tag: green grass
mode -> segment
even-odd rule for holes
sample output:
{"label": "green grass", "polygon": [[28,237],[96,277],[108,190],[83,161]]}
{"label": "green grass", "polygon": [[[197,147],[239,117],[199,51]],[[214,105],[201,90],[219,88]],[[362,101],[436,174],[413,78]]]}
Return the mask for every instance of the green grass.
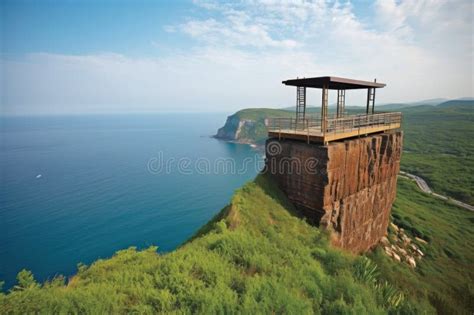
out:
{"label": "green grass", "polygon": [[407,312],[416,313],[434,311],[425,300],[412,299],[375,271],[378,267],[362,258],[351,255],[330,247],[325,233],[299,218],[294,208],[266,177],[259,176],[255,181],[247,184],[236,192],[229,206],[199,231],[194,238],[173,252],[161,255],[156,253],[156,246],[140,252],[132,248],[117,252],[112,258],[97,261],[90,266],[80,266],[77,274],[66,285],[61,277],[42,285],[37,284],[28,272],[22,272],[19,276],[19,283],[8,295],[0,295],[0,313],[12,314],[39,313],[227,313],[358,314],[383,314],[389,312]]}
{"label": "green grass", "polygon": [[414,182],[406,179],[399,179],[397,198],[392,211],[393,220],[398,226],[403,227],[409,235],[422,237],[430,242],[426,245],[418,243],[425,255],[415,270],[393,262],[379,249],[369,256],[379,265],[382,274],[390,281],[396,283],[417,299],[428,300],[441,314],[471,314],[474,309],[474,270],[473,266],[474,258],[474,213],[455,206],[448,202],[437,199],[420,191]]}

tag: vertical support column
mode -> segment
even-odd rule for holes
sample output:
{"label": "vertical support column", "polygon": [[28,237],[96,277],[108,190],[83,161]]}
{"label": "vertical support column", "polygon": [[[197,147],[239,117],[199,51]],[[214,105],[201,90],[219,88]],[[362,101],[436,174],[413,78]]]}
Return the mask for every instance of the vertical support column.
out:
{"label": "vertical support column", "polygon": [[373,93],[372,97],[373,95],[372,104],[372,111],[371,109],[372,114],[374,114],[375,100],[375,93],[376,89],[374,87],[373,89]]}
{"label": "vertical support column", "polygon": [[342,90],[338,89],[337,92],[337,116],[338,118],[343,117],[345,109],[345,90]]}
{"label": "vertical support column", "polygon": [[371,90],[372,89],[368,88],[367,93],[366,109],[366,114],[369,114],[370,102],[370,98]]}
{"label": "vertical support column", "polygon": [[375,92],[375,88],[368,88],[367,99],[366,115],[367,114],[372,113],[373,115],[374,109]]}
{"label": "vertical support column", "polygon": [[322,95],[321,114],[321,128],[323,135],[326,133],[327,126],[328,100],[328,86],[326,85],[324,85],[322,91]]}

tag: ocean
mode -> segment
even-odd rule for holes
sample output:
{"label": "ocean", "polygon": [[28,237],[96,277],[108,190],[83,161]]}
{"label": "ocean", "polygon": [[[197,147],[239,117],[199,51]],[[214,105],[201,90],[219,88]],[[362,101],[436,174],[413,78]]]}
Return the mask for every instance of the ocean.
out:
{"label": "ocean", "polygon": [[14,285],[16,274],[24,268],[32,271],[37,280],[44,281],[58,274],[69,276],[75,273],[78,263],[89,264],[97,259],[110,257],[118,250],[134,246],[142,249],[155,244],[161,252],[173,250],[190,237],[228,203],[234,191],[248,181],[254,178],[263,165],[262,153],[247,145],[224,142],[211,137],[225,121],[226,114],[221,113],[200,114],[101,115],[14,117],[0,117],[0,281],[5,281],[4,291]]}

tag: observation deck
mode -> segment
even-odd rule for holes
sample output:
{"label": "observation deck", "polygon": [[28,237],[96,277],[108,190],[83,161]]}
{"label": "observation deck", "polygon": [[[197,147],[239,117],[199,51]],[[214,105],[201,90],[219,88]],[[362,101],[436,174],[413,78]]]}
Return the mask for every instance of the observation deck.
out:
{"label": "observation deck", "polygon": [[369,134],[382,132],[394,129],[399,129],[401,126],[402,114],[399,112],[384,112],[384,113],[349,115],[342,117],[330,117],[325,120],[325,128],[322,127],[323,124],[320,116],[313,116],[302,119],[290,118],[277,118],[269,119],[267,128],[269,136],[281,139],[295,139],[304,140],[308,142],[319,142],[323,143],[348,138],[364,136]]}
{"label": "observation deck", "polygon": [[[401,128],[402,112],[383,112],[375,113],[375,90],[386,86],[382,83],[363,81],[329,76],[325,77],[306,78],[283,81],[283,84],[297,87],[296,108],[295,118],[269,118],[267,125],[269,137],[283,139],[295,139],[309,142],[327,143],[332,141],[378,133]],[[367,89],[366,114],[346,115],[345,110],[345,91],[354,89]],[[306,115],[306,88],[317,88],[322,90],[321,115]],[[328,114],[328,90],[337,90],[337,113],[332,115]]]}

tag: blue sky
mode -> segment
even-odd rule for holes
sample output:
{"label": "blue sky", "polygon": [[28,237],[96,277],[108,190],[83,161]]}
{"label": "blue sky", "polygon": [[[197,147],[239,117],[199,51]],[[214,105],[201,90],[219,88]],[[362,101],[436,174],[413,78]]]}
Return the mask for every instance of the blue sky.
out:
{"label": "blue sky", "polygon": [[65,54],[90,54],[109,51],[138,56],[155,54],[159,52],[151,43],[156,40],[173,46],[180,45],[180,40],[165,31],[164,27],[172,23],[179,17],[194,13],[190,2],[183,2],[163,1],[159,2],[145,1],[20,1],[5,1],[3,7],[4,47],[3,52],[10,55],[15,55],[36,52],[43,52]]}
{"label": "blue sky", "polygon": [[[473,5],[471,1],[455,0],[305,1],[276,1],[270,0],[237,2],[205,1],[5,1],[1,1],[1,109],[4,114],[111,113],[175,111],[232,111],[245,107],[278,107],[294,105],[294,89],[281,85],[281,81],[287,78],[332,75],[370,80],[376,78],[388,86],[377,94],[378,102],[399,102],[433,98],[473,97]],[[348,93],[347,103],[363,104],[364,92]],[[310,104],[319,104],[319,91],[311,91],[309,98]]]}

